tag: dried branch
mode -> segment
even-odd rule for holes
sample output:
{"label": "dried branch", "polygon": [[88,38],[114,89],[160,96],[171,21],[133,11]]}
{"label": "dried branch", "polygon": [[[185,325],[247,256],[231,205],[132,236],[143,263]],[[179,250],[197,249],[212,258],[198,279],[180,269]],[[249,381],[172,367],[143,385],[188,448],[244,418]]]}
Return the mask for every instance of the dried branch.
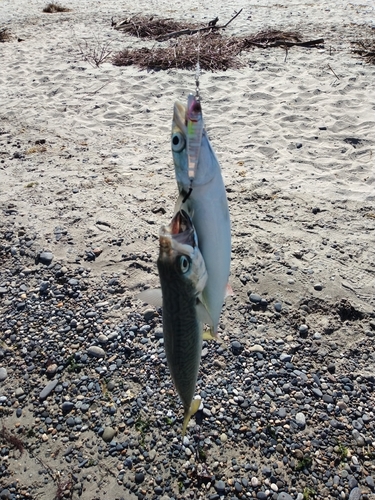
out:
{"label": "dried branch", "polygon": [[[159,48],[153,49],[141,48],[137,50],[131,50],[127,49],[115,55],[113,62],[115,65],[122,66],[135,65],[144,69],[164,70],[172,68],[185,69],[195,69],[198,55],[198,44],[195,37],[185,37],[187,38],[181,39],[172,46],[165,48]],[[200,38],[199,51],[199,60],[201,68],[208,71],[224,71],[231,68],[238,68],[242,65],[237,56],[240,51],[240,47],[237,40],[222,36],[218,33],[214,34],[210,33]]]}
{"label": "dried branch", "polygon": [[81,43],[77,42],[78,47],[81,55],[84,61],[88,62],[92,66],[98,68],[103,62],[109,61],[112,55],[112,50],[110,49],[111,41],[105,42],[101,42],[97,39],[94,43],[90,45],[86,40],[84,47]]}
{"label": "dried branch", "polygon": [[357,44],[358,48],[359,49],[353,49],[353,53],[357,54],[362,58],[368,63],[371,64],[375,64],[375,37],[374,39],[360,40],[352,43]]}
{"label": "dried branch", "polygon": [[177,31],[170,33],[161,35],[155,39],[158,41],[163,41],[167,40],[171,38],[175,38],[184,35],[191,35],[197,33],[201,33],[207,31],[211,32],[226,28],[242,11],[244,9],[240,9],[225,25],[218,26],[210,22],[208,26],[200,28],[194,29],[188,29]]}

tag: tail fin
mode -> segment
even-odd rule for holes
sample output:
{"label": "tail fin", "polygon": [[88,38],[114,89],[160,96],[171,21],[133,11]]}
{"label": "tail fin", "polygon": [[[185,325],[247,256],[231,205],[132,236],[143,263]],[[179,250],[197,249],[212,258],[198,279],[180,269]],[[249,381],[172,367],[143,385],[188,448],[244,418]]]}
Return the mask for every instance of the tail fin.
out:
{"label": "tail fin", "polygon": [[182,430],[182,436],[184,436],[186,432],[188,424],[192,415],[194,415],[198,410],[201,403],[201,398],[198,398],[193,400],[189,409],[184,411],[184,418]]}

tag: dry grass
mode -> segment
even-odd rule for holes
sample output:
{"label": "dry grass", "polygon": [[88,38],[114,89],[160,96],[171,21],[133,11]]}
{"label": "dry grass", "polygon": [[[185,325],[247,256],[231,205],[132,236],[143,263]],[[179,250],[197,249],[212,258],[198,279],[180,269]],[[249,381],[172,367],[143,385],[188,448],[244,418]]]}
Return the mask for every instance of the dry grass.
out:
{"label": "dry grass", "polygon": [[140,38],[146,38],[155,39],[161,35],[184,29],[197,29],[199,25],[190,23],[178,22],[172,19],[159,19],[154,17],[136,16],[127,19],[115,25],[115,29],[118,30],[123,31],[128,34]]}
{"label": "dry grass", "polygon": [[7,430],[3,423],[2,429],[0,431],[0,437],[5,443],[10,445],[18,450],[20,454],[20,457],[23,453],[24,449],[24,445],[23,441],[14,435],[10,433],[8,429]]}
{"label": "dry grass", "polygon": [[357,47],[356,49],[353,49],[353,52],[370,64],[375,64],[375,38],[371,38],[373,39],[367,39],[361,40],[354,42]]}
{"label": "dry grass", "polygon": [[186,69],[190,70],[195,68],[198,60],[198,45],[199,47],[199,64],[203,70],[212,71],[223,71],[230,69],[238,68],[242,66],[241,62],[237,56],[241,49],[241,42],[234,38],[225,37],[218,33],[210,33],[204,36],[200,35],[198,42],[198,35],[184,36],[173,42],[169,47],[152,49],[144,48],[132,50],[126,49],[116,54],[113,59],[113,64],[120,66],[124,66],[135,65],[143,69],[166,70],[171,68]]}
{"label": "dry grass", "polygon": [[43,8],[43,12],[46,13],[54,13],[65,12],[69,12],[72,10],[55,3],[50,3],[45,7]]}
{"label": "dry grass", "polygon": [[11,38],[10,32],[9,32],[8,28],[0,28],[0,42],[5,42],[10,40]]}
{"label": "dry grass", "polygon": [[87,62],[92,66],[97,68],[103,63],[110,60],[112,55],[112,51],[110,47],[111,41],[102,42],[96,38],[91,44],[86,41],[83,43],[77,42],[79,50],[83,60]]}

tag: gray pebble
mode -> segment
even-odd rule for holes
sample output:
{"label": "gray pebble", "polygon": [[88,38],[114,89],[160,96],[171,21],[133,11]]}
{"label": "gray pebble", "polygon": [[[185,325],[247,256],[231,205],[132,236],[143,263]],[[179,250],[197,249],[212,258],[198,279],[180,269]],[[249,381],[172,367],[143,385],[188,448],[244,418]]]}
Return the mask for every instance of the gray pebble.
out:
{"label": "gray pebble", "polygon": [[105,356],[105,351],[101,348],[97,346],[90,346],[87,351],[87,354],[92,357],[99,358],[104,358]]}
{"label": "gray pebble", "polygon": [[106,427],[103,432],[102,437],[102,439],[106,442],[110,442],[116,434],[116,430],[111,427]]}
{"label": "gray pebble", "polygon": [[215,486],[214,485],[216,491],[220,494],[224,494],[225,492],[225,485],[224,481],[218,480],[220,481],[216,481]]}
{"label": "gray pebble", "polygon": [[7,371],[5,367],[0,367],[0,382],[5,380],[7,377]]}
{"label": "gray pebble", "polygon": [[287,353],[282,353],[280,356],[280,361],[287,363],[285,362],[290,362],[292,358],[292,355],[286,354]]}
{"label": "gray pebble", "polygon": [[306,424],[306,419],[305,415],[301,412],[298,412],[295,417],[296,422],[299,427],[304,428]]}
{"label": "gray pebble", "polygon": [[137,472],[135,475],[135,483],[139,484],[143,483],[143,482],[145,478],[145,474],[142,472]]}
{"label": "gray pebble", "polygon": [[278,302],[277,301],[274,305],[274,308],[276,312],[281,312],[282,308],[282,303]]}
{"label": "gray pebble", "polygon": [[40,392],[39,399],[42,401],[48,397],[53,390],[54,390],[58,383],[58,379],[54,379]]}
{"label": "gray pebble", "polygon": [[289,494],[284,492],[280,492],[278,496],[277,495],[277,500],[293,500],[293,499]]}
{"label": "gray pebble", "polygon": [[356,488],[352,489],[349,495],[349,500],[360,500],[361,496],[362,496],[361,491],[358,487],[354,487]]}
{"label": "gray pebble", "polygon": [[53,253],[49,251],[42,251],[39,255],[39,262],[45,265],[49,265],[52,261],[54,257]]}
{"label": "gray pebble", "polygon": [[249,296],[250,301],[253,303],[257,304],[261,302],[261,297],[257,294],[253,293],[252,292]]}

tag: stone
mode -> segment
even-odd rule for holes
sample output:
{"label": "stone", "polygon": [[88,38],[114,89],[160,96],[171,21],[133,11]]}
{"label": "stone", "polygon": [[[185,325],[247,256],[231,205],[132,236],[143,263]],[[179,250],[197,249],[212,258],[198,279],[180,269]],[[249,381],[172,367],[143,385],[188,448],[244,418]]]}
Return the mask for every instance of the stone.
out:
{"label": "stone", "polygon": [[353,489],[352,489],[349,495],[349,500],[359,500],[361,499],[362,495],[360,488],[356,487]]}
{"label": "stone", "polygon": [[0,382],[4,381],[7,377],[7,371],[5,367],[0,367]]}
{"label": "stone", "polygon": [[110,427],[106,427],[103,432],[102,437],[102,439],[106,442],[110,442],[116,434],[117,431],[114,428]]}
{"label": "stone", "polygon": [[54,257],[53,253],[49,251],[42,251],[39,255],[39,262],[45,265],[50,265]]}
{"label": "stone", "polygon": [[48,397],[53,390],[54,390],[58,383],[58,379],[55,379],[50,382],[50,383],[46,385],[42,391],[40,392],[39,399],[42,401]]}
{"label": "stone", "polygon": [[91,357],[100,358],[104,358],[105,356],[105,352],[101,347],[97,346],[93,345],[95,346],[90,346],[87,351],[87,354]]}

